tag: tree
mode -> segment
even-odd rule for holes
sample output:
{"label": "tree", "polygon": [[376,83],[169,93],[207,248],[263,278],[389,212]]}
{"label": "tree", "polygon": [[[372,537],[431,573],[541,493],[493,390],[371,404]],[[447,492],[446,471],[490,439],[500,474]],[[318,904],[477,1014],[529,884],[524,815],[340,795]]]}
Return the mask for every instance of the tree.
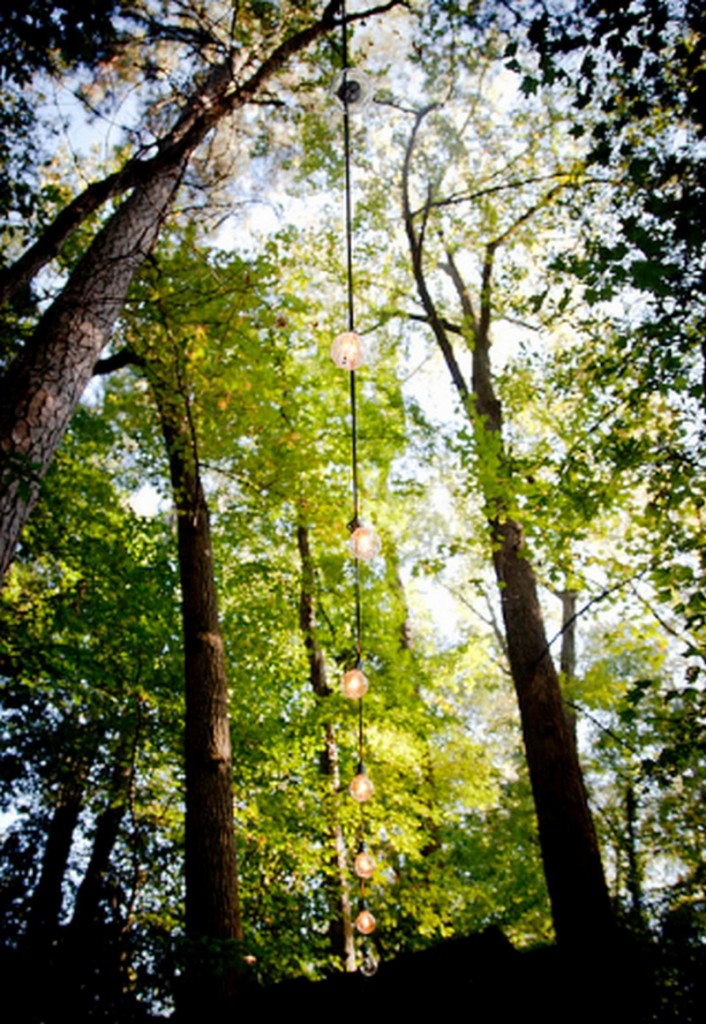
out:
{"label": "tree", "polygon": [[[3,622],[14,635],[0,658],[7,696],[0,723],[11,750],[1,763],[4,792],[32,793],[33,825],[19,821],[4,844],[0,895],[12,912],[6,933],[49,891],[61,949],[70,951],[69,932],[122,961],[111,977],[167,998],[170,958],[157,953],[159,941],[181,944],[181,781],[176,782],[178,698],[132,672],[143,645],[169,651],[171,680],[178,631],[152,595],[155,584],[170,608],[177,588],[163,535],[169,521],[179,535],[188,687],[187,933],[204,954],[203,999],[228,988],[227,953],[248,952],[261,979],[323,974],[342,952],[335,925],[345,921],[345,862],[360,820],[338,785],[356,759],[354,715],[334,684],[352,656],[350,566],[345,555],[349,445],[345,380],[332,376],[326,352],[344,313],[339,212],[313,201],[339,158],[320,126],[317,151],[303,154],[316,226],[265,240],[257,257],[220,252],[196,228],[179,226],[144,259],[117,321],[115,351],[97,366],[105,371],[137,358],[133,372],[103,376],[90,419],[112,425],[114,447],[100,458],[88,442],[63,476],[44,478],[48,501],[77,501],[82,462],[102,461],[114,489],[83,488],[97,515],[61,536],[61,507],[51,534],[40,503],[4,589]],[[696,805],[704,777],[698,754],[704,706],[697,687],[674,686],[668,723],[659,719],[660,688],[651,684],[617,692],[630,637],[614,634],[616,656],[603,672],[603,705],[581,695],[591,653],[582,628],[571,653],[572,625],[587,621],[580,601],[570,610],[568,597],[586,586],[580,567],[592,564],[607,591],[645,563],[621,516],[648,532],[639,494],[623,496],[581,416],[600,413],[605,395],[583,394],[586,366],[600,349],[551,329],[576,298],[565,277],[549,279],[548,260],[576,243],[565,223],[578,207],[589,172],[575,154],[560,160],[564,117],[530,95],[531,126],[497,62],[484,76],[495,102],[487,108],[462,62],[454,72],[465,103],[439,104],[423,113],[411,86],[390,132],[391,107],[375,106],[353,135],[357,158],[373,167],[356,212],[356,298],[361,298],[360,330],[376,335],[375,370],[360,380],[362,494],[384,536],[385,561],[364,575],[365,645],[372,683],[365,712],[376,801],[365,813],[381,875],[373,883],[379,951],[386,957],[494,923],[522,943],[551,934],[537,840],[511,694],[509,663],[520,700],[560,945],[574,951],[612,930],[576,759],[573,732],[549,655],[560,637],[543,623],[564,594],[561,670],[585,739],[585,708],[638,749],[629,757],[605,736],[588,751],[594,797],[614,895],[649,921],[645,857],[660,840],[689,843],[687,885],[698,898],[702,870]],[[119,506],[147,478],[171,498],[176,513],[153,519],[172,570],[145,581],[146,621],[119,599],[123,586],[140,593],[137,577],[110,572],[108,550],[121,562],[119,540],[146,535]],[[58,857],[47,842],[66,748],[90,765],[74,796],[84,803]],[[432,336],[461,397],[456,411],[434,391],[428,421],[413,392],[422,333]],[[389,216],[391,135],[406,156],[405,229],[417,279],[400,275],[398,232]],[[424,619],[414,573],[455,579],[473,625],[452,625],[445,605]],[[652,401],[650,426],[632,409],[630,482],[648,472],[635,433],[663,430],[669,417]],[[691,573],[690,521],[676,516],[671,543]],[[398,281],[411,316],[401,327],[379,296]],[[686,767],[689,820],[670,781],[660,798],[656,778]],[[32,843],[54,868],[51,888],[26,853]],[[61,256],[67,270],[93,227],[88,221]],[[693,923],[699,912],[673,891],[664,901]],[[169,705],[170,727],[151,732],[157,699]],[[120,676],[129,681],[139,714],[112,691]],[[597,539],[605,549],[617,536],[627,555],[585,553]],[[109,509],[117,544],[98,544]],[[173,790],[164,818],[149,794]],[[508,324],[521,352],[496,341]],[[434,40],[418,59],[446,59]],[[662,585],[674,592],[682,578],[669,568]],[[236,881],[241,899],[242,947],[237,936]],[[581,870],[597,899],[576,891]],[[63,652],[62,672],[53,669],[57,643]],[[413,366],[399,357],[409,340]],[[217,800],[219,827],[206,811]],[[204,165],[191,161],[190,184]]]}
{"label": "tree", "polygon": [[[236,17],[230,26],[235,35],[224,40],[210,34],[200,43],[203,56],[220,55],[199,82],[171,126],[159,138],[154,157],[133,156],[119,171],[89,186],[59,213],[51,225],[12,267],[4,269],[1,295],[5,300],[37,273],[58,252],[74,232],[107,201],[129,192],[128,198],[102,225],[72,270],[64,287],[42,316],[32,338],[7,369],[2,382],[2,419],[0,423],[0,448],[3,454],[1,512],[0,576],[6,572],[24,524],[38,496],[41,481],[119,315],[132,280],[151,249],[170,210],[191,156],[221,119],[255,101],[286,63],[334,27],[340,1],[331,0],[319,14],[301,10],[291,30],[285,20],[276,22],[276,37],[271,43],[267,15],[264,20],[265,38],[252,44],[245,62],[233,49],[242,27],[246,41],[259,24],[254,11],[241,26]],[[398,0],[358,13],[357,18],[393,8]]]}
{"label": "tree", "polygon": [[[434,138],[463,151],[463,136],[432,106],[417,112],[405,148],[402,181],[403,216],[413,276],[424,319],[440,349],[470,426],[479,491],[484,508],[502,611],[509,661],[518,700],[547,882],[558,941],[569,946],[601,943],[612,936],[614,923],[572,729],[565,710],[556,669],[552,661],[534,575],[520,525],[512,462],[503,433],[503,408],[491,365],[491,330],[495,314],[499,258],[511,240],[536,221],[571,180],[571,172],[558,167],[534,171],[514,180],[512,162],[502,177],[495,167],[487,184],[482,175],[456,188],[444,184],[445,172],[422,151],[421,132],[434,115],[437,120]],[[481,234],[475,238],[478,288],[475,295],[461,268],[461,253],[466,237],[443,216],[463,204],[471,210],[476,203]],[[452,316],[437,284],[435,294],[430,281],[435,267],[444,271],[455,295],[456,313]],[[469,383],[461,367],[460,349],[471,354],[471,378]]]}
{"label": "tree", "polygon": [[217,1009],[235,997],[243,966],[232,947],[242,940],[233,813],[232,769],[227,674],[219,618],[209,510],[202,481],[198,441],[190,398],[184,344],[169,314],[168,296],[163,296],[159,272],[147,283],[153,300],[128,319],[131,344],[116,357],[97,364],[97,372],[112,371],[117,365],[131,362],[143,368],[151,387],[166,448],[177,524],[177,539],[181,588],[185,694],[185,829],[186,937],[193,944],[181,1008],[187,1015],[207,1005]]}

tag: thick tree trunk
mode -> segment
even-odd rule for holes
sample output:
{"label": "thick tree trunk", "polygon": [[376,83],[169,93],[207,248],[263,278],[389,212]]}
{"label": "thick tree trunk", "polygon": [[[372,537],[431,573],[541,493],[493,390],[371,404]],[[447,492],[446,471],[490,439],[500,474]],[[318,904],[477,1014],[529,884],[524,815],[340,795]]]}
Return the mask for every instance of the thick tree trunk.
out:
{"label": "thick tree trunk", "polygon": [[13,557],[20,533],[39,495],[39,484],[52,460],[70,420],[123,305],[130,284],[136,272],[153,245],[184,171],[185,159],[169,164],[125,202],[97,236],[74,270],[65,289],[40,320],[32,340],[10,368],[0,388],[0,578],[4,575]]}
{"label": "thick tree trunk", "polygon": [[[185,732],[186,800],[185,860],[187,937],[194,939],[242,940],[235,845],[232,790],[233,786],[227,684],[223,646],[217,612],[208,511],[200,482],[194,481],[194,491],[179,498],[178,528],[185,656],[186,725]],[[186,482],[178,469],[173,481],[175,490]],[[170,462],[178,467],[182,456],[172,454]]]}
{"label": "thick tree trunk", "polygon": [[557,938],[560,944],[585,947],[604,941],[613,931],[613,917],[602,868],[596,837],[583,783],[573,732],[565,710],[555,666],[550,656],[532,568],[521,552],[522,536],[519,525],[508,520],[494,525],[494,564],[501,598],[511,670],[519,705],[528,766],[536,808],[543,861]]}

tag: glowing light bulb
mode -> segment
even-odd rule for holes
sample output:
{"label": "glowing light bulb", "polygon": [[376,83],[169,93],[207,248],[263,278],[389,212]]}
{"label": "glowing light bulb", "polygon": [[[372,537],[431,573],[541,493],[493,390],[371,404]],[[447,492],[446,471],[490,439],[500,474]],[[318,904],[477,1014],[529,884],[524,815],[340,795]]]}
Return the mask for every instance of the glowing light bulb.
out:
{"label": "glowing light bulb", "polygon": [[349,541],[349,550],[355,557],[363,561],[369,561],[376,557],[380,554],[382,546],[380,538],[373,528],[358,524],[352,532]]}
{"label": "glowing light bulb", "polygon": [[354,860],[354,871],[357,876],[363,879],[367,879],[371,878],[375,871],[377,866],[375,860],[367,851],[363,843]]}
{"label": "glowing light bulb", "polygon": [[342,691],[345,696],[352,700],[359,699],[368,691],[368,682],[364,674],[357,668],[353,668],[345,673],[342,678],[341,685]]}
{"label": "glowing light bulb", "polygon": [[349,788],[350,795],[359,803],[364,803],[371,799],[375,788],[367,775],[363,766],[359,765],[358,772],[351,782]]}
{"label": "glowing light bulb", "polygon": [[371,912],[366,907],[360,911],[355,920],[355,927],[362,935],[370,935],[375,930],[376,924],[375,919]]}
{"label": "glowing light bulb", "polygon": [[337,336],[332,343],[330,354],[332,360],[337,367],[351,371],[358,369],[365,362],[365,352],[363,342],[359,335],[351,330]]}

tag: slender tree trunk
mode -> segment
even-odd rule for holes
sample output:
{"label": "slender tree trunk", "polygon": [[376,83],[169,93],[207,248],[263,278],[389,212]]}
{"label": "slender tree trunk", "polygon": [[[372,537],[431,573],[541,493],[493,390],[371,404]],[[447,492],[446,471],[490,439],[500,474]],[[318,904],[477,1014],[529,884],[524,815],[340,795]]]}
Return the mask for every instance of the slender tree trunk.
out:
{"label": "slender tree trunk", "polygon": [[[195,438],[191,428],[186,397],[153,382],[168,454],[177,520],[185,668],[186,719],[185,730],[186,821],[185,834],[186,933],[202,957],[200,964],[191,966],[186,1002],[191,1010],[221,1009],[238,990],[239,962],[228,944],[242,939],[234,829],[233,789],[227,676],[218,614],[209,515],[198,468]],[[214,941],[222,944],[213,962],[209,960]]]}
{"label": "slender tree trunk", "polygon": [[90,856],[86,871],[77,891],[72,918],[64,939],[65,950],[60,968],[64,989],[77,1007],[79,995],[84,1007],[100,1006],[103,1014],[120,1018],[122,1014],[128,1015],[133,997],[133,986],[129,974],[129,948],[126,939],[128,929],[127,916],[120,913],[122,903],[116,888],[107,884],[110,862],[129,803],[134,773],[134,759],[137,736],[136,725],[129,729],[116,751],[114,764],[108,785],[107,802],[97,819]]}
{"label": "slender tree trunk", "polygon": [[69,765],[64,778],[59,787],[49,828],[42,861],[41,874],[30,904],[27,928],[27,943],[30,948],[49,948],[55,939],[59,927],[62,905],[62,888],[74,833],[82,806],[85,782],[90,764],[90,758],[84,758]]}
{"label": "slender tree trunk", "polygon": [[630,922],[634,930],[640,933],[645,931],[642,885],[642,873],[638,845],[638,806],[633,782],[630,778],[626,783],[625,800],[627,853],[628,862],[627,885],[631,900],[629,915]]}
{"label": "slender tree trunk", "polygon": [[97,819],[89,861],[83,878],[77,890],[70,927],[76,942],[89,941],[94,930],[103,923],[100,907],[101,899],[105,894],[105,880],[113,850],[117,841],[122,821],[129,804],[130,793],[134,772],[134,758],[137,729],[133,729],[120,746],[116,754],[116,760],[109,783],[107,804]]}
{"label": "slender tree trunk", "polygon": [[[416,700],[422,701],[416,668],[417,658],[414,648],[414,636],[411,617],[397,550],[388,541],[385,556],[390,591],[397,594],[399,609],[401,613],[399,623],[399,647],[401,655],[409,660],[402,671],[408,671],[411,678],[415,680],[413,687]],[[427,805],[429,838],[420,851],[421,857],[428,859],[442,850],[439,808],[432,750],[430,743],[425,736],[424,745],[424,755],[422,765],[425,788],[417,797]]]}
{"label": "slender tree trunk", "polygon": [[[63,884],[66,874],[70,852],[83,801],[85,782],[91,760],[83,758],[70,765],[58,790],[42,859],[41,873],[30,903],[26,931],[18,963],[19,978],[6,979],[22,991],[22,1003],[25,1019],[29,1021],[45,1021],[52,1014],[56,1001],[60,1001],[66,975],[64,956],[65,950],[60,925],[63,897]],[[41,983],[37,984],[37,964],[41,964]]]}
{"label": "slender tree trunk", "polygon": [[[565,688],[574,679],[576,670],[576,605],[577,595],[574,590],[564,590],[559,595],[562,605],[562,625],[560,658],[559,662],[562,681]],[[575,708],[571,705],[565,702],[564,707],[576,744],[577,718]]]}
{"label": "slender tree trunk", "polygon": [[331,815],[331,840],[333,851],[332,863],[334,872],[330,887],[330,904],[333,912],[330,931],[332,952],[341,962],[346,972],[354,972],[357,968],[352,916],[350,891],[348,881],[348,855],[346,843],[336,804],[341,786],[338,750],[334,728],[332,722],[325,722],[325,756],[326,774],[329,778],[334,803]]}
{"label": "slender tree trunk", "polygon": [[[331,909],[331,923],[330,932],[332,952],[342,963],[346,971],[353,972],[357,968],[348,877],[348,858],[345,838],[338,813],[337,802],[340,791],[340,774],[338,750],[333,724],[328,720],[324,726],[324,746],[321,758],[321,772],[330,779],[332,801],[331,806],[331,840],[333,852],[332,861],[333,872],[329,884],[329,902]],[[314,565],[311,552],[307,525],[300,523],[297,530],[298,547],[302,568],[302,581],[300,595],[300,625],[309,661],[311,686],[316,696],[323,699],[331,695],[331,690],[328,685],[325,654],[318,642],[316,630],[314,590]]]}
{"label": "slender tree trunk", "polygon": [[559,595],[562,605],[562,640],[560,658],[560,670],[566,680],[571,680],[575,677],[576,669],[576,605],[577,595],[575,590],[564,590]]}

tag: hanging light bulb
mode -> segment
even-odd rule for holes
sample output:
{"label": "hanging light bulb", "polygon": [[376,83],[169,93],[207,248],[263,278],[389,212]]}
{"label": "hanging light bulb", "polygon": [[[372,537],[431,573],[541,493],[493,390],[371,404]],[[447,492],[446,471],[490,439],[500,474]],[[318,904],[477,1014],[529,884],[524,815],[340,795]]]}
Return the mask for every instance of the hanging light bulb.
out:
{"label": "hanging light bulb", "polygon": [[374,791],[374,787],[365,770],[363,763],[359,762],[356,775],[352,780],[349,787],[350,794],[357,802],[362,803],[366,802],[371,799]]}
{"label": "hanging light bulb", "polygon": [[370,935],[375,930],[376,922],[374,916],[365,906],[356,917],[355,924],[356,929],[363,935]]}
{"label": "hanging light bulb", "polygon": [[342,677],[341,686],[343,694],[349,699],[354,700],[362,698],[368,689],[368,682],[365,676],[359,668],[356,667],[347,671]]}
{"label": "hanging light bulb", "polygon": [[371,878],[375,871],[377,866],[373,857],[367,851],[366,843],[361,843],[357,854],[354,861],[354,871],[356,875],[362,879],[367,879]]}
{"label": "hanging light bulb", "polygon": [[369,561],[376,557],[380,554],[382,546],[380,538],[374,529],[359,523],[353,528],[349,542],[349,550],[352,555],[362,561]]}
{"label": "hanging light bulb", "polygon": [[365,361],[365,348],[361,338],[355,331],[346,331],[335,338],[332,344],[330,353],[332,361],[339,368],[351,371],[358,369]]}
{"label": "hanging light bulb", "polygon": [[372,947],[365,941],[362,948],[362,958],[359,969],[360,973],[366,977],[371,977],[377,972],[378,966],[378,962],[374,954]]}

